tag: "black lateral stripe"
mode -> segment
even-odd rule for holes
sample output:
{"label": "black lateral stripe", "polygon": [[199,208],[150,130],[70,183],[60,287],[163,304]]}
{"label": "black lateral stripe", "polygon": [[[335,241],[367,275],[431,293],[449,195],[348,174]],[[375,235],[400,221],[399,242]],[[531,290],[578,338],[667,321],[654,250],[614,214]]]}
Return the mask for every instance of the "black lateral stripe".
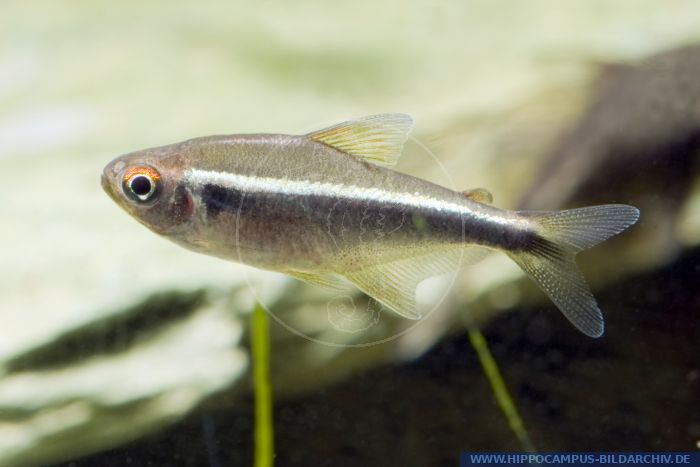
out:
{"label": "black lateral stripe", "polygon": [[215,184],[205,184],[202,190],[202,201],[206,208],[207,216],[211,218],[215,218],[223,212],[239,212],[242,208],[243,194],[239,191],[234,189],[222,187]]}
{"label": "black lateral stripe", "polygon": [[545,238],[535,234],[528,243],[527,249],[538,256],[546,257],[546,258],[554,260],[562,260],[566,255],[565,250],[555,243]]}

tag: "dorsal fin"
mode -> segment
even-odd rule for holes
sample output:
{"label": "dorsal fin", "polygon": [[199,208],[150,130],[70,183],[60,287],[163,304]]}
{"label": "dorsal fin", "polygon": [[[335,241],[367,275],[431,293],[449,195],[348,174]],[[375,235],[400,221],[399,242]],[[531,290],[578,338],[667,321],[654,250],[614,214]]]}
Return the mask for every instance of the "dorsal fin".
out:
{"label": "dorsal fin", "polygon": [[474,201],[484,204],[491,204],[493,201],[493,197],[491,193],[487,190],[483,188],[474,188],[476,189],[466,190],[463,193],[466,197]]}
{"label": "dorsal fin", "polygon": [[369,116],[341,123],[337,125],[307,134],[310,138],[339,150],[379,165],[392,166],[398,161],[404,144],[413,124],[412,118],[406,114],[394,113],[389,113]]}

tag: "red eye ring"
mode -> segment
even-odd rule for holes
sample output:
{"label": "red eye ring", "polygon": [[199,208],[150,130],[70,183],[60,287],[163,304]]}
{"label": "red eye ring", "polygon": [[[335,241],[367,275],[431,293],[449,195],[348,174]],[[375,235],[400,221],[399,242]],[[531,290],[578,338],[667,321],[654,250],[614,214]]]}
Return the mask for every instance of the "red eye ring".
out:
{"label": "red eye ring", "polygon": [[135,201],[140,202],[146,202],[153,199],[159,191],[161,178],[160,174],[154,169],[148,166],[136,166],[126,170],[123,176],[123,190],[125,194]]}

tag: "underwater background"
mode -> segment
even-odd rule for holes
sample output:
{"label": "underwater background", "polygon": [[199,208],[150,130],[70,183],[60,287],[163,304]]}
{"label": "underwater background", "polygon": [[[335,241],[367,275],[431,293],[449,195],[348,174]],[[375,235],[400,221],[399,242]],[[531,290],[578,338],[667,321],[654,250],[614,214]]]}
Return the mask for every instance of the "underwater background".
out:
{"label": "underwater background", "polygon": [[[456,465],[461,451],[695,451],[700,443],[700,55],[700,3],[692,1],[621,0],[433,1],[278,2],[272,1],[132,2],[30,0],[0,5],[0,179],[5,201],[0,207],[0,465],[208,465],[262,465],[273,452],[276,465]],[[438,306],[419,324],[368,307],[360,292],[352,298],[354,309],[337,308],[327,291],[279,275],[191,253],[154,235],[125,215],[101,190],[99,178],[104,165],[119,154],[203,135],[252,132],[303,133],[351,118],[383,112],[408,112],[417,122],[397,169],[456,189],[487,188],[499,208],[549,210],[607,203],[629,203],[641,209],[640,222],[628,231],[577,258],[606,318],[606,335],[594,340],[576,331],[505,255],[495,254],[446,281],[434,280],[419,289],[419,299]],[[270,351],[250,351],[257,337]]]}

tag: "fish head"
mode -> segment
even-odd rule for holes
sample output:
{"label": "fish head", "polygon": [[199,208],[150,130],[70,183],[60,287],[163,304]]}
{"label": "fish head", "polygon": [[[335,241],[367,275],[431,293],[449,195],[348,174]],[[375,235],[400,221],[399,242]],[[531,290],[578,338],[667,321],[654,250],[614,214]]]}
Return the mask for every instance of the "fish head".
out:
{"label": "fish head", "polygon": [[162,235],[172,235],[186,228],[193,216],[194,206],[191,194],[184,183],[184,172],[187,166],[188,157],[175,146],[144,150],[120,156],[113,160],[104,168],[101,179],[102,188],[122,209],[151,230]]}

